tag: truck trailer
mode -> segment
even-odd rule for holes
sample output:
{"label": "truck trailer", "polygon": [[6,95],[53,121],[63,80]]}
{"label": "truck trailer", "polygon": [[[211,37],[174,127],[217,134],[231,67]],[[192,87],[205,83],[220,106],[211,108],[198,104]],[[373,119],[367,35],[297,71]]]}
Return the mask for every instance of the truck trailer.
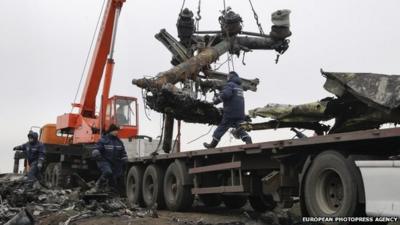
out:
{"label": "truck trailer", "polygon": [[[376,162],[384,162],[378,165],[384,166],[390,164],[394,171],[399,161],[388,160],[390,156],[399,155],[400,138],[400,128],[375,129],[337,133],[292,139],[260,142],[252,144],[188,151],[172,148],[168,154],[154,154],[154,150],[160,146],[160,140],[139,134],[138,104],[136,97],[118,96],[109,97],[114,61],[113,56],[117,22],[124,0],[108,0],[82,97],[80,102],[72,104],[79,112],[63,114],[57,118],[57,123],[49,123],[40,128],[40,141],[46,146],[46,161],[44,167],[44,185],[51,188],[76,186],[81,180],[88,181],[96,179],[99,175],[96,164],[90,155],[96,143],[112,123],[121,127],[118,136],[122,139],[130,155],[124,174],[123,186],[130,205],[135,206],[166,208],[175,211],[189,210],[196,196],[207,206],[216,206],[222,203],[228,208],[240,208],[249,201],[254,210],[262,212],[274,209],[278,204],[282,207],[289,208],[299,201],[302,215],[314,217],[333,217],[362,216],[368,213],[374,216],[385,215],[386,211],[371,208],[369,204],[374,204],[376,190],[371,188],[371,170],[367,171],[363,168],[378,167]],[[262,48],[279,50],[280,54],[287,50],[288,42],[285,35],[281,40],[261,34]],[[221,40],[220,44],[223,48],[220,52],[210,48],[197,58],[212,62],[229,49],[229,43]],[[96,112],[96,99],[104,72],[104,76],[100,112]],[[24,157],[20,152],[16,152],[14,170],[16,174],[19,169],[19,161]],[[384,201],[383,206],[398,207],[398,201]],[[400,216],[397,208],[386,214]],[[389,187],[382,186],[382,194]],[[191,74],[184,72],[185,78]],[[156,84],[162,87],[162,82]]]}

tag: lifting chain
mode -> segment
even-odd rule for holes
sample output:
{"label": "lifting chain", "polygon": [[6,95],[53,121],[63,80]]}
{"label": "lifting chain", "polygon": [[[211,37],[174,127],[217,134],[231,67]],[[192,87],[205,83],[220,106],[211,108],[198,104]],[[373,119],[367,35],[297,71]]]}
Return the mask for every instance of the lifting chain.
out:
{"label": "lifting chain", "polygon": [[260,24],[258,16],[254,8],[251,0],[249,0],[250,5],[254,15],[254,18],[259,29],[261,35],[264,35],[264,33],[261,23]]}
{"label": "lifting chain", "polygon": [[187,0],[183,0],[180,12],[180,14],[183,10],[185,5],[185,1]]}
{"label": "lifting chain", "polygon": [[201,15],[201,0],[199,0],[198,3],[197,15],[195,19],[196,21],[196,29],[198,32],[199,28],[199,23],[202,18]]}
{"label": "lifting chain", "polygon": [[226,4],[225,0],[223,0],[223,8],[224,14],[226,11]]}

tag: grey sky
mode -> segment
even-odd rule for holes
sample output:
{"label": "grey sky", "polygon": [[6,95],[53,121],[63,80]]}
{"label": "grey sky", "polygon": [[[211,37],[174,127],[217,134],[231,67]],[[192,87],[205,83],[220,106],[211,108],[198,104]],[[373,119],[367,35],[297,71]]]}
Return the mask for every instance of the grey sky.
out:
{"label": "grey sky", "polygon": [[[322,87],[324,80],[319,71],[320,67],[327,71],[370,72],[390,74],[400,74],[399,60],[400,56],[400,16],[398,12],[400,2],[396,0],[338,0],[332,1],[310,0],[252,0],[255,6],[265,31],[269,31],[271,25],[270,15],[274,10],[286,8],[292,10],[291,21],[293,34],[290,47],[286,54],[282,56],[278,66],[274,62],[276,54],[271,51],[256,51],[246,55],[247,66],[243,66],[240,59],[236,60],[235,68],[241,76],[248,78],[258,77],[262,80],[257,93],[246,92],[246,105],[247,109],[265,105],[270,102],[297,104],[318,100],[329,95]],[[0,160],[0,171],[4,172],[11,171],[13,160],[12,147],[26,141],[26,135],[30,126],[56,122],[57,116],[70,111],[70,103],[72,103],[101,5],[101,0],[24,0],[20,1],[0,1],[0,82],[2,86],[0,90],[1,110],[0,122],[2,126],[0,138],[1,147]],[[131,79],[149,75],[154,75],[169,68],[170,54],[159,42],[154,39],[154,34],[164,27],[172,34],[176,34],[175,24],[182,2],[173,0],[127,0],[121,14],[115,52],[116,64],[111,94],[141,97],[141,91],[131,84]],[[202,0],[202,19],[200,29],[219,29],[217,20],[223,1]],[[211,134],[191,144],[186,143],[207,132],[209,127],[202,125],[192,125],[184,124],[183,129],[183,148],[189,150],[201,148],[201,143],[210,139]],[[227,4],[244,18],[244,30],[257,31],[248,0],[226,0]],[[155,136],[159,135],[160,119],[156,112],[150,112],[152,121],[148,121],[144,115],[142,101],[140,101],[140,133]],[[275,140],[281,138],[289,138],[293,135],[285,129],[281,131],[263,131],[250,133],[256,141]],[[230,139],[229,135],[224,135],[223,145],[241,143]],[[197,0],[186,0],[188,7],[196,11]]]}

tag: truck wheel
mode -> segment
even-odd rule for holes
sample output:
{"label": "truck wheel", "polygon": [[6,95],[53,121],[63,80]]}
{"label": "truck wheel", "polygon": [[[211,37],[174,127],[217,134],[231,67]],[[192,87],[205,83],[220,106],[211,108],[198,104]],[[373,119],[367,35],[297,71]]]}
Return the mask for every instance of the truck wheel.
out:
{"label": "truck wheel", "polygon": [[147,166],[143,176],[142,190],[144,203],[148,207],[153,207],[156,203],[157,205],[158,209],[161,209],[165,206],[163,194],[163,183],[164,173],[162,169],[157,165],[154,164]]}
{"label": "truck wheel", "polygon": [[133,207],[137,205],[141,207],[144,207],[144,205],[142,193],[142,189],[143,169],[139,166],[132,166],[129,171],[127,175],[126,186],[126,193],[128,200],[129,206]]}
{"label": "truck wheel", "polygon": [[255,211],[259,212],[272,211],[277,205],[277,203],[273,200],[273,196],[271,195],[265,195],[261,194],[260,196],[249,196],[249,200],[250,204]]}
{"label": "truck wheel", "polygon": [[337,152],[333,151],[328,151],[323,153],[322,153],[315,158],[306,176],[304,184],[304,200],[305,208],[310,216],[335,217],[356,216],[358,208],[358,194],[357,185],[354,178],[359,175],[355,172],[356,170],[354,163],[347,160],[344,156]]}
{"label": "truck wheel", "polygon": [[167,169],[164,180],[163,188],[164,190],[164,197],[167,208],[172,211],[180,211],[189,209],[192,205],[193,201],[193,196],[191,193],[191,187],[183,184],[185,184],[185,178],[188,174],[187,170],[181,166],[176,162],[171,163]]}
{"label": "truck wheel", "polygon": [[47,187],[48,188],[52,188],[53,186],[52,177],[53,179],[53,172],[55,164],[56,163],[49,163],[46,168],[44,174],[44,182]]}
{"label": "truck wheel", "polygon": [[232,209],[238,209],[242,207],[246,204],[247,200],[247,196],[239,195],[222,195],[222,200],[227,208]]}
{"label": "truck wheel", "polygon": [[51,183],[52,183],[52,187],[62,188],[66,188],[70,183],[71,178],[71,174],[69,169],[65,168],[62,167],[61,163],[55,163],[53,169]]}

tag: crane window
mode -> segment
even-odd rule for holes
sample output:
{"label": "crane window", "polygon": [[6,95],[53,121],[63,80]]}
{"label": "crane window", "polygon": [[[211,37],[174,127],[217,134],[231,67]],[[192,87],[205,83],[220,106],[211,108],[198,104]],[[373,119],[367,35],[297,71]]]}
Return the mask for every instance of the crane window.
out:
{"label": "crane window", "polygon": [[136,110],[136,106],[135,102],[130,99],[117,99],[116,102],[116,121],[117,125],[125,125],[136,126],[136,115],[135,117]]}

